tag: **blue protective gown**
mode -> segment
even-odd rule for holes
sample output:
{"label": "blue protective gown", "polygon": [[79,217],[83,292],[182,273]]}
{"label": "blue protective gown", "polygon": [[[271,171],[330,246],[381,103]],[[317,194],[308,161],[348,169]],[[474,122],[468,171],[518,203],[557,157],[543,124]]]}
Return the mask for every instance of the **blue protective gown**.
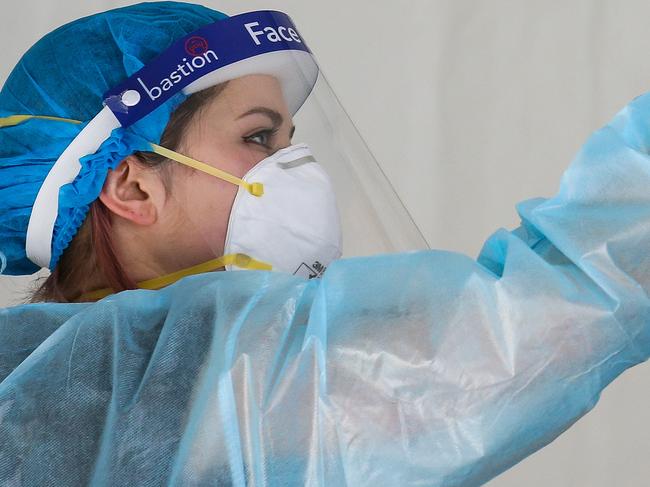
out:
{"label": "blue protective gown", "polygon": [[501,229],[488,240],[477,262],[455,253],[432,251],[345,260],[333,264],[321,280],[306,281],[278,273],[252,272],[212,273],[187,278],[161,291],[127,291],[93,304],[40,304],[4,309],[0,314],[0,484],[13,486],[70,485],[193,485],[470,486],[481,484],[553,440],[595,404],[603,388],[625,369],[646,359],[650,350],[650,159],[650,95],[636,99],[607,126],[593,135],[563,177],[560,193],[552,199],[527,201],[518,207],[523,225],[512,233]]}

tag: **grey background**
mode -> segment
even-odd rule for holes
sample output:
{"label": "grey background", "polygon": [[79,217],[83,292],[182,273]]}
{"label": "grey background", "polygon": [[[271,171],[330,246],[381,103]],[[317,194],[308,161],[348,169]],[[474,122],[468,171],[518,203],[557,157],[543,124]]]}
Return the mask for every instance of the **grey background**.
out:
{"label": "grey background", "polygon": [[[650,3],[640,0],[525,0],[410,0],[397,3],[373,0],[316,2],[312,0],[220,1],[206,0],[202,3],[230,14],[260,8],[273,8],[289,12],[306,38],[338,96],[432,246],[476,255],[485,239],[499,227],[514,228],[518,223],[514,203],[535,196],[551,196],[557,189],[560,176],[587,136],[606,122],[632,98],[650,89],[650,28]],[[650,462],[645,461],[650,448],[650,366],[645,364],[627,372],[606,390],[598,406],[555,442],[488,484],[492,487],[521,486],[644,486],[650,484]],[[22,52],[46,32],[74,18],[132,2],[89,0],[68,1],[25,0],[3,3],[0,9],[0,81],[4,80]],[[15,300],[20,280],[0,277],[0,305]]]}

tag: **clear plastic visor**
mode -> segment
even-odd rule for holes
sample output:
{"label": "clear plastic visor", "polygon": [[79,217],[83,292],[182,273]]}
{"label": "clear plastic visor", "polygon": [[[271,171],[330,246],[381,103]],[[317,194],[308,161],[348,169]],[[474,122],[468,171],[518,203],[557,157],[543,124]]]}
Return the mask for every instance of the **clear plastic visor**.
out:
{"label": "clear plastic visor", "polygon": [[[172,212],[181,214],[182,235],[191,236],[182,247],[186,249],[204,249],[178,266],[206,261],[205,247],[210,249],[209,257],[214,258],[240,253],[280,271],[311,277],[318,277],[332,261],[338,258],[415,250],[428,248],[425,240],[348,116],[321,71],[307,99],[294,115],[281,80],[270,74],[250,74],[222,83],[197,93],[204,103],[187,130],[182,145],[173,150],[243,181],[238,183],[196,167],[189,169],[174,162],[169,204]],[[225,267],[229,270],[242,269],[231,260]],[[264,189],[256,195],[253,187]]]}

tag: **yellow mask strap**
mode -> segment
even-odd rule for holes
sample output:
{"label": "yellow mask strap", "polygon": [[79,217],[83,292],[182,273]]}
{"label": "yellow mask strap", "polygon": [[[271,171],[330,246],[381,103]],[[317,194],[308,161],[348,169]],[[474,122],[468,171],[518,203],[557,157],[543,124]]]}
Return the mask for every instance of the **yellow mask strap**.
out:
{"label": "yellow mask strap", "polygon": [[0,128],[7,127],[15,126],[32,119],[38,119],[63,122],[77,124],[83,123],[77,120],[51,116],[25,115],[12,115],[12,116],[0,118]]}
{"label": "yellow mask strap", "polygon": [[[257,182],[249,183],[224,171],[156,144],[150,143],[153,152],[184,165],[190,167],[246,189],[252,196],[261,197],[264,193],[264,187],[262,183]],[[25,115],[13,115],[8,117],[0,118],[0,128],[14,126],[32,119],[38,119],[55,121],[78,124],[83,123],[77,120],[51,116]]]}
{"label": "yellow mask strap", "polygon": [[180,163],[187,166],[216,177],[225,181],[245,188],[248,192],[254,196],[261,197],[264,193],[264,187],[262,183],[257,182],[253,183],[249,183],[226,172],[209,165],[153,143],[150,144],[154,152],[162,156]]}
{"label": "yellow mask strap", "polygon": [[[241,268],[251,270],[273,270],[271,265],[254,259],[244,254],[230,254],[169,274],[156,278],[137,283],[139,289],[157,290],[167,286],[187,276],[211,272],[228,265],[232,265]],[[83,294],[79,299],[83,301],[96,301],[115,293],[109,288],[99,290]]]}

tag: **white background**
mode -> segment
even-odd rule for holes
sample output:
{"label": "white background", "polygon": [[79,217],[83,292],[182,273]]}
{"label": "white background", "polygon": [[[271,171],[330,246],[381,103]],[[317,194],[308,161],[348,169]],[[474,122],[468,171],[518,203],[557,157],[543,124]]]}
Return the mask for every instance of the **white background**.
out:
{"label": "white background", "polygon": [[[519,222],[513,204],[529,197],[554,195],[561,174],[589,134],[609,120],[627,102],[650,88],[650,3],[642,0],[415,0],[392,2],[374,0],[352,1],[274,0],[263,1],[205,0],[203,4],[230,14],[261,8],[275,8],[290,13],[315,53],[329,81],[432,246],[476,255],[483,241],[498,227],[514,228]],[[597,408],[551,445],[488,484],[492,487],[521,486],[650,486],[650,386],[650,367],[646,364],[627,372],[606,390]],[[21,54],[43,34],[67,21],[131,1],[97,1],[5,0],[0,8],[0,81],[4,80]],[[6,279],[0,288],[0,304],[10,299]]]}

